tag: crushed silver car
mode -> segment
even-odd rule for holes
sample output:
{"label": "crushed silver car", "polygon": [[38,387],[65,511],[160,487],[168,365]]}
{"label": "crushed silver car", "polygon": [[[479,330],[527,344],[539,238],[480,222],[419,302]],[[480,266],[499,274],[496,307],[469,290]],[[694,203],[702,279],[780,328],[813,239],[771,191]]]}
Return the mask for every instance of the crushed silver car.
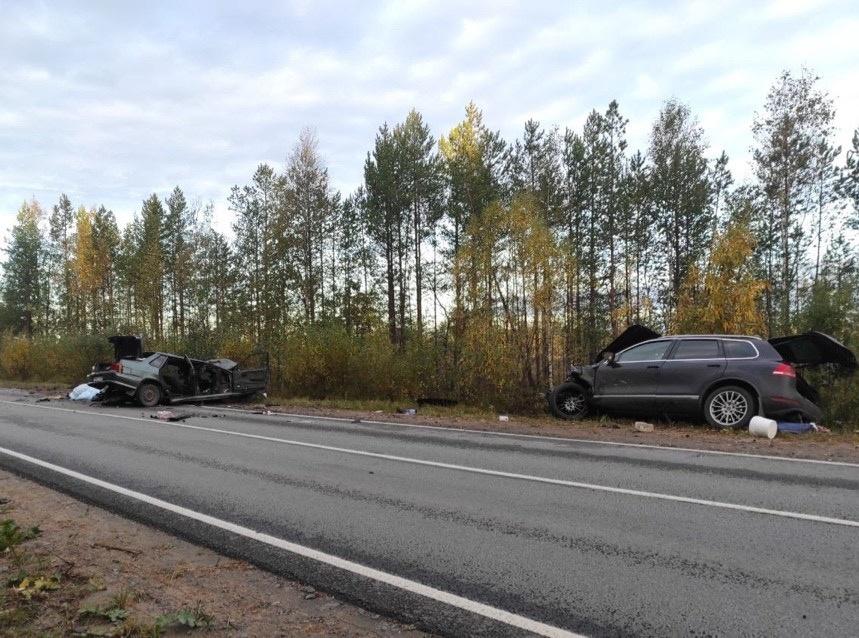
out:
{"label": "crushed silver car", "polygon": [[234,361],[225,358],[206,360],[192,359],[188,356],[163,352],[143,352],[142,336],[123,335],[108,338],[114,348],[114,361],[110,363],[99,363],[93,366],[92,371],[87,377],[89,385],[98,388],[106,388],[105,396],[124,397],[135,400],[146,408],[163,403],[201,402],[248,397],[265,390],[269,377],[268,367],[243,369]]}

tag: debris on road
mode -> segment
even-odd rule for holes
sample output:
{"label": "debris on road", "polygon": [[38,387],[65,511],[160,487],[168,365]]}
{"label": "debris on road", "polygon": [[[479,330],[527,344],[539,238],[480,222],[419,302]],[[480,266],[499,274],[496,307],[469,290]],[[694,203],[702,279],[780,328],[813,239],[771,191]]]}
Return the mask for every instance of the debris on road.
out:
{"label": "debris on road", "polygon": [[160,410],[154,415],[150,415],[150,418],[152,418],[164,421],[179,421],[184,420],[194,415],[189,413],[178,414],[172,411],[168,410]]}
{"label": "debris on road", "polygon": [[508,422],[509,420],[509,416],[507,415],[499,415],[498,417],[498,421],[503,422]]}
{"label": "debris on road", "polygon": [[636,421],[634,424],[634,429],[639,432],[650,433],[654,431],[654,424],[642,421]]}
{"label": "debris on road", "polygon": [[397,411],[398,414],[409,415],[416,415],[417,413],[417,409],[415,408],[398,408]]}

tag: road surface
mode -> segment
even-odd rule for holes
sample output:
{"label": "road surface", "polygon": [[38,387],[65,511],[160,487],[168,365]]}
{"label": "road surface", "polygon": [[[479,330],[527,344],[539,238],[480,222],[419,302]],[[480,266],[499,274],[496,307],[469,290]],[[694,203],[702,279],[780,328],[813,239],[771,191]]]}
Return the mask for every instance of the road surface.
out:
{"label": "road surface", "polygon": [[859,465],[791,460],[473,432],[295,416],[255,415],[215,408],[184,407],[176,411],[199,415],[173,424],[152,419],[153,409],[85,407],[69,402],[34,403],[32,397],[0,391],[0,465],[93,502],[395,616],[441,634],[471,636],[731,635],[854,636],[859,622]]}

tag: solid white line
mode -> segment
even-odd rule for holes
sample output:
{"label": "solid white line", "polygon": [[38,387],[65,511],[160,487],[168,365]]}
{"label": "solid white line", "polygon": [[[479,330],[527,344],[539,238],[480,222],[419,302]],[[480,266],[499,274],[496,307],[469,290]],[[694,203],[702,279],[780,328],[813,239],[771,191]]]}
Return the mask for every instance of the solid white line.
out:
{"label": "solid white line", "polygon": [[261,415],[249,410],[225,407],[197,406],[195,408],[216,411],[225,410],[257,416],[267,416],[274,417],[281,416],[306,419],[329,420],[358,425],[362,424],[395,426],[399,427],[437,430],[504,437],[532,439],[559,442],[584,443],[584,444],[651,449],[669,452],[689,452],[703,454],[806,463],[859,468],[859,463],[770,455],[681,447],[671,447],[663,445],[611,441],[509,432],[418,424],[360,419],[341,417],[311,415],[296,413],[276,412],[266,415]]}
{"label": "solid white line", "polygon": [[5,448],[0,447],[1,453],[38,466],[162,509],[295,554],[428,598],[432,599],[487,618],[543,636],[554,638],[580,638],[581,635],[425,585],[421,583],[385,572],[320,551],[177,505],[64,467]]}
{"label": "solid white line", "polygon": [[138,421],[153,425],[203,431],[326,451],[453,470],[476,474],[603,492],[692,504],[717,508],[853,527],[859,527],[859,521],[767,508],[639,490],[631,489],[487,469],[366,451],[235,431],[188,424],[97,412],[89,410],[77,410],[30,404],[22,404],[28,407]]}

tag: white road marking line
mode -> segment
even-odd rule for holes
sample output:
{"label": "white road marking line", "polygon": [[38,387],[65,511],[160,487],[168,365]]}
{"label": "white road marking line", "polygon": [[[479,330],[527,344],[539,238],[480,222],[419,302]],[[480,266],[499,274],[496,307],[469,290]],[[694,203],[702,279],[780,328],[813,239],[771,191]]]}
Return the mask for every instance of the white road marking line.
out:
{"label": "white road marking line", "polygon": [[586,444],[651,449],[668,452],[688,452],[712,455],[762,459],[859,468],[859,463],[770,455],[681,447],[671,447],[663,445],[610,441],[541,435],[463,428],[360,419],[357,423],[353,418],[309,415],[296,413],[275,412],[268,415],[260,415],[248,410],[224,407],[199,406],[195,409],[215,411],[226,410],[256,416],[279,416],[326,421],[329,420],[358,425],[362,424],[395,426],[399,427],[438,430],[455,433],[460,432],[465,433],[504,437],[521,438],[560,442],[582,443]]}
{"label": "white road marking line", "polygon": [[385,572],[233,523],[199,512],[39,459],[0,446],[1,453],[113,492],[238,535],[377,581],[444,603],[481,616],[550,638],[581,638],[581,635],[425,585],[421,583]]}
{"label": "white road marking line", "polygon": [[859,528],[859,521],[783,510],[777,510],[746,505],[653,492],[530,475],[461,465],[339,447],[209,427],[113,414],[29,404],[22,404],[34,408],[138,421],[153,425],[203,431],[320,450],[446,469],[481,475],[534,482],[588,490],[698,505],[773,516]]}

